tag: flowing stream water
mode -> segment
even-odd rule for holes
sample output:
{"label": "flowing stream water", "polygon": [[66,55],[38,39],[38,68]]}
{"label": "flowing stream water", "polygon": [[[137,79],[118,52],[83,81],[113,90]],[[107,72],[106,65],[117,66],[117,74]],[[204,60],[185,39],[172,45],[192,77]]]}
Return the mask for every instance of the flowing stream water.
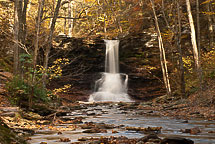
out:
{"label": "flowing stream water", "polygon": [[[122,127],[117,127],[113,129],[119,133],[112,133],[112,129],[107,131],[107,133],[83,133],[84,129],[78,128],[73,131],[62,131],[62,135],[58,135],[58,131],[42,130],[38,130],[35,135],[31,136],[32,140],[28,141],[32,144],[37,144],[41,142],[46,142],[49,144],[59,144],[59,139],[63,137],[72,140],[69,142],[60,142],[64,144],[69,144],[69,143],[78,141],[78,138],[84,137],[88,137],[88,138],[92,137],[119,136],[125,136],[129,138],[140,138],[146,136],[146,134],[135,131],[129,131],[125,129],[126,126],[139,127],[162,127],[161,133],[157,135],[162,138],[163,137],[176,136],[191,139],[197,144],[215,144],[215,133],[208,133],[215,130],[215,121],[208,121],[200,119],[192,119],[185,123],[183,119],[177,119],[169,117],[149,116],[144,116],[138,112],[152,113],[148,110],[140,110],[132,109],[122,110],[117,103],[106,105],[102,104],[95,106],[85,106],[85,109],[74,110],[70,113],[66,114],[68,115],[63,118],[72,119],[80,116],[84,117],[83,121],[84,123],[89,122],[110,124],[114,124],[116,126],[125,125]],[[195,128],[193,127],[197,127],[201,129],[201,133],[196,134],[184,133],[180,131],[183,129]],[[67,125],[60,125],[57,127],[67,127],[70,125],[66,124]],[[154,115],[156,115],[156,111],[153,111]],[[96,115],[90,115],[94,113]]]}

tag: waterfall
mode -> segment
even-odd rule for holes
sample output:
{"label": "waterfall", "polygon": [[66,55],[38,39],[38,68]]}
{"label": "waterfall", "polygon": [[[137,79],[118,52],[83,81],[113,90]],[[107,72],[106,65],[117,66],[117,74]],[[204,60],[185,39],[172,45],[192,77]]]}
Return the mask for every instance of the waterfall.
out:
{"label": "waterfall", "polygon": [[119,73],[119,57],[118,59],[119,51],[119,40],[104,40],[106,43],[106,50],[105,65],[105,72],[110,73]]}
{"label": "waterfall", "polygon": [[106,44],[106,48],[105,65],[105,72],[103,73],[102,74],[101,78],[95,82],[95,86],[94,93],[90,95],[89,101],[92,102],[98,101],[102,102],[107,101],[118,102],[122,101],[123,102],[131,102],[131,101],[128,94],[127,93],[127,89],[128,75],[121,73],[119,73],[119,40],[104,40]]}

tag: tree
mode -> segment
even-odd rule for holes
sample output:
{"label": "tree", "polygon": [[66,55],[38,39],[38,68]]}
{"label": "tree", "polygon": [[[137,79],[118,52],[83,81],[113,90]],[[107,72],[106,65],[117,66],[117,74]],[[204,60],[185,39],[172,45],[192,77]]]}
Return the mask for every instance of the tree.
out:
{"label": "tree", "polygon": [[[49,58],[49,54],[52,46],[53,32],[54,34],[55,26],[56,22],[60,8],[61,4],[61,0],[58,0],[57,3],[54,13],[54,15],[51,22],[51,28],[50,26],[49,37],[48,37],[45,53],[43,66],[45,70],[46,68],[47,70]],[[46,84],[46,77],[47,77],[44,73],[43,78],[44,87]]]}
{"label": "tree", "polygon": [[165,52],[164,48],[161,34],[158,22],[157,16],[155,10],[154,0],[150,0],[154,16],[156,29],[159,43],[160,57],[161,66],[163,75],[164,82],[167,92],[168,95],[171,95],[171,89],[169,79],[168,73],[167,64],[165,53]]}
{"label": "tree", "polygon": [[39,3],[38,7],[38,11],[36,25],[36,34],[34,47],[33,62],[33,67],[35,70],[36,66],[38,53],[39,47],[39,36],[41,24],[41,20],[43,15],[43,8],[45,0],[38,0],[38,5]]}
{"label": "tree", "polygon": [[14,39],[15,43],[14,44],[14,51],[13,49],[14,53],[14,67],[13,71],[14,75],[17,75],[18,74],[19,64],[19,47],[18,43],[19,39],[18,36],[19,38],[19,26],[18,11],[18,0],[15,0],[14,5]]}
{"label": "tree", "polygon": [[213,48],[214,41],[213,43],[214,39],[213,40],[214,35],[214,31],[212,19],[211,12],[211,2],[210,0],[207,4],[207,9],[208,15],[207,13],[208,20],[209,34],[209,49],[210,51],[212,47]]}
{"label": "tree", "polygon": [[177,19],[175,23],[176,29],[175,40],[176,38],[176,45],[178,49],[179,57],[179,61],[180,77],[180,86],[181,96],[184,97],[185,95],[185,84],[184,73],[184,69],[182,57],[181,41],[181,12],[180,8],[181,10],[180,4],[178,0],[175,0],[176,4],[175,2],[177,9]]}
{"label": "tree", "polygon": [[23,48],[25,51],[25,47],[26,29],[27,29],[26,22],[26,14],[27,10],[28,0],[15,0],[14,3],[14,43],[15,41],[14,48],[14,74],[22,74],[22,65],[19,61],[19,57],[22,50]]}
{"label": "tree", "polygon": [[[74,23],[73,25],[74,21],[73,19],[69,19],[68,21],[69,29],[68,35],[71,36],[73,36],[73,27]],[[68,4],[68,15],[69,17],[73,17],[74,16],[73,13],[73,1],[70,1]]]}
{"label": "tree", "polygon": [[196,35],[195,28],[193,20],[193,17],[191,12],[191,8],[190,1],[188,0],[186,0],[186,3],[188,15],[189,23],[191,31],[191,40],[193,48],[193,52],[195,63],[195,65],[197,69],[197,72],[200,68],[199,57],[197,45],[196,40]]}

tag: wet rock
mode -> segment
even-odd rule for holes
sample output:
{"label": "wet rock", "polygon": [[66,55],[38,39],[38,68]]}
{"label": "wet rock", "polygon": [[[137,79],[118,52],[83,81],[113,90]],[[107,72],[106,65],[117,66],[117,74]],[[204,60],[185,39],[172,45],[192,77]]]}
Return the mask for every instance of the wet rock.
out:
{"label": "wet rock", "polygon": [[70,113],[70,111],[60,111],[56,113],[56,116],[60,117],[61,116],[67,116],[68,113]]}
{"label": "wet rock", "polygon": [[82,132],[84,133],[107,133],[107,130],[97,128],[93,128],[91,129],[89,129]]}
{"label": "wet rock", "polygon": [[87,116],[95,116],[97,114],[95,113],[87,113]]}
{"label": "wet rock", "polygon": [[0,107],[0,111],[7,112],[16,112],[20,111],[19,107]]}
{"label": "wet rock", "polygon": [[47,120],[38,120],[37,119],[36,124],[45,125],[47,125],[51,123],[51,121]]}
{"label": "wet rock", "polygon": [[64,124],[79,124],[83,123],[82,119],[84,118],[82,117],[76,117],[73,119],[70,118],[72,117],[61,117],[59,123]]}
{"label": "wet rock", "polygon": [[140,143],[141,142],[145,142],[143,143],[148,142],[154,142],[158,143],[162,140],[155,134],[152,134],[148,135],[144,137],[139,139],[138,142]]}
{"label": "wet rock", "polygon": [[201,133],[201,129],[198,127],[196,127],[194,128],[181,130],[181,132],[186,133],[195,134],[193,135],[200,133]]}
{"label": "wet rock", "polygon": [[91,139],[91,138],[86,137],[82,137],[77,139],[79,140],[77,141],[87,141]]}
{"label": "wet rock", "polygon": [[81,128],[84,129],[98,128],[101,129],[112,129],[117,127],[111,124],[100,123],[86,122],[85,124],[81,125]]}
{"label": "wet rock", "polygon": [[92,122],[87,122],[80,126],[82,129],[90,129],[95,127],[95,124]]}
{"label": "wet rock", "polygon": [[156,134],[161,132],[162,127],[149,127],[145,128],[141,127],[126,127],[126,130],[131,130],[139,132],[142,132],[147,134],[148,133],[156,133]]}
{"label": "wet rock", "polygon": [[112,133],[118,133],[118,131],[114,130],[112,130]]}
{"label": "wet rock", "polygon": [[87,109],[87,106],[82,104],[76,103],[74,104],[72,104],[69,106],[70,110],[78,110]]}
{"label": "wet rock", "polygon": [[21,115],[22,117],[28,120],[39,120],[43,119],[43,117],[36,113],[30,112],[22,112]]}
{"label": "wet rock", "polygon": [[60,135],[63,133],[61,132],[56,133],[59,135]]}
{"label": "wet rock", "polygon": [[99,140],[95,140],[91,142],[88,143],[91,144],[99,144],[103,143]]}
{"label": "wet rock", "polygon": [[68,138],[60,138],[60,142],[69,142],[72,141]]}
{"label": "wet rock", "polygon": [[189,121],[188,120],[184,120],[184,121],[181,122],[183,123],[188,123]]}
{"label": "wet rock", "polygon": [[136,103],[128,104],[130,103],[125,103],[122,107],[121,105],[119,109],[122,110],[128,110],[137,109],[139,104],[140,103]]}
{"label": "wet rock", "polygon": [[0,116],[2,116],[5,117],[3,116],[14,117],[16,115],[15,112],[7,112],[5,113],[0,113]]}
{"label": "wet rock", "polygon": [[112,129],[116,127],[117,126],[115,126],[112,124],[99,123],[95,125],[97,127],[103,129]]}
{"label": "wet rock", "polygon": [[17,128],[13,130],[17,133],[24,134],[28,134],[32,135],[35,134],[35,130],[26,128]]}
{"label": "wet rock", "polygon": [[164,138],[163,141],[162,139],[160,144],[194,144],[194,142],[192,140],[184,138],[176,137],[166,137],[168,138]]}

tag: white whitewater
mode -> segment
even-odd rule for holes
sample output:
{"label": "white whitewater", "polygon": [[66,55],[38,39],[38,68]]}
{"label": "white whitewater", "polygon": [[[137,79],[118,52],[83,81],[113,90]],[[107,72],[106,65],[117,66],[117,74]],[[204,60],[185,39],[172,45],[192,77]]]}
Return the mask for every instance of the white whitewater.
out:
{"label": "white whitewater", "polygon": [[116,102],[131,102],[131,101],[128,94],[127,93],[127,88],[128,76],[125,74],[123,74],[119,73],[119,41],[117,40],[105,40],[106,46],[105,68],[105,72],[103,73],[101,78],[95,82],[95,91],[94,93],[90,95],[89,102],[109,102],[107,101]]}

